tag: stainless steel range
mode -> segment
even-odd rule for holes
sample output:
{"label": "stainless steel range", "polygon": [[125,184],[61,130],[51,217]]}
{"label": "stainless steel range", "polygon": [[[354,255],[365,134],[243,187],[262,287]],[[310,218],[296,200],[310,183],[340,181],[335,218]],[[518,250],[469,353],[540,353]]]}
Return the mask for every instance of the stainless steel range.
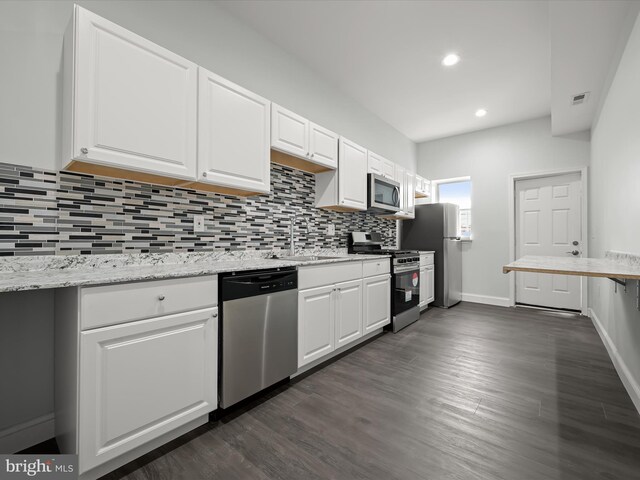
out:
{"label": "stainless steel range", "polygon": [[374,232],[351,232],[349,239],[349,253],[376,255],[391,255],[391,314],[392,318],[391,329],[395,333],[418,320],[420,315],[419,304],[419,279],[420,259],[418,251],[385,249],[382,248],[383,240],[381,234]]}

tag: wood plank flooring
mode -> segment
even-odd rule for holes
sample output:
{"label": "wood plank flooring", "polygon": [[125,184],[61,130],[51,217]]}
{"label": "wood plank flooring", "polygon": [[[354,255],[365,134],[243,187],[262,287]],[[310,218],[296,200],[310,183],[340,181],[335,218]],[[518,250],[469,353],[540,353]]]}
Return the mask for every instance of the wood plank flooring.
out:
{"label": "wood plank flooring", "polygon": [[316,372],[272,392],[267,398],[232,416],[200,428],[108,475],[107,479],[257,479],[308,480],[319,479],[539,480],[640,479],[640,420],[589,318],[527,309],[513,309],[463,303],[449,310],[431,309],[418,322],[397,334],[387,333]]}

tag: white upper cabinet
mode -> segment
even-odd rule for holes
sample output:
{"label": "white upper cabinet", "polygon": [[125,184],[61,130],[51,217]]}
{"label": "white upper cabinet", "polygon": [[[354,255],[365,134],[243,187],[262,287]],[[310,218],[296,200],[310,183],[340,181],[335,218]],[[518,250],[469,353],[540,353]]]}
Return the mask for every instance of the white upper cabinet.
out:
{"label": "white upper cabinet", "polygon": [[395,177],[395,166],[394,162],[391,161],[384,158],[383,157],[382,168],[382,175],[387,178],[392,179],[396,178]]}
{"label": "white upper cabinet", "polygon": [[333,169],[337,168],[338,162],[338,142],[339,136],[333,132],[311,122],[309,128],[310,133],[309,136],[310,141],[309,146],[309,159],[313,162]]}
{"label": "white upper cabinet", "polygon": [[405,176],[405,180],[406,184],[405,188],[406,196],[406,200],[404,212],[407,216],[407,217],[412,219],[415,218],[415,174],[406,170]]}
{"label": "white upper cabinet", "polygon": [[399,216],[403,216],[405,211],[407,207],[406,202],[406,172],[405,168],[395,164],[395,174],[394,178],[400,185],[400,211],[396,214]]}
{"label": "white upper cabinet", "polygon": [[272,110],[271,149],[296,157],[302,161],[279,155],[273,155],[272,161],[315,173],[336,169],[338,160],[338,140],[339,136],[335,133],[304,118],[278,105],[272,104]]}
{"label": "white upper cabinet", "polygon": [[338,170],[316,174],[316,207],[325,208],[341,211],[367,210],[367,187],[366,183],[367,169],[367,149],[340,136],[339,145],[339,153]]}
{"label": "white upper cabinet", "polygon": [[246,192],[265,193],[270,192],[270,102],[263,98],[205,69],[200,68],[199,80],[198,125],[198,183],[212,186],[210,190],[219,191],[223,193],[227,190],[241,190]]}
{"label": "white upper cabinet", "polygon": [[372,151],[368,151],[368,173],[379,175],[383,175],[383,157],[379,156]]}
{"label": "white upper cabinet", "polygon": [[196,176],[197,65],[123,28],[76,5],[74,9],[74,17],[65,36],[64,74],[63,143],[62,169],[92,172],[90,165],[97,165],[106,171],[105,167],[140,172],[151,175],[193,180]]}
{"label": "white upper cabinet", "polygon": [[383,176],[390,179],[394,179],[395,175],[395,164],[391,161],[373,152],[368,151],[368,173],[372,173]]}
{"label": "white upper cabinet", "polygon": [[430,198],[430,181],[416,174],[415,179],[415,198]]}
{"label": "white upper cabinet", "polygon": [[310,122],[306,119],[298,115],[275,104],[272,104],[272,113],[271,147],[289,154],[305,158],[309,158],[309,126]]}
{"label": "white upper cabinet", "polygon": [[353,209],[366,210],[367,206],[367,188],[366,184],[367,164],[367,150],[351,141],[341,137],[339,144],[339,161],[338,188],[339,204]]}

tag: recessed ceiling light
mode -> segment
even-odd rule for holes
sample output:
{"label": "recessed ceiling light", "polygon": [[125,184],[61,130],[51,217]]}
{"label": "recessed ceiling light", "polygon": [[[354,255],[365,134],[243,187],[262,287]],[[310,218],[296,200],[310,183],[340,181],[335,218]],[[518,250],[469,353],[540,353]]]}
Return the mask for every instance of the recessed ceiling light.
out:
{"label": "recessed ceiling light", "polygon": [[482,117],[486,116],[488,112],[487,111],[486,109],[478,109],[475,113],[476,116],[478,117]]}
{"label": "recessed ceiling light", "polygon": [[447,66],[452,66],[457,64],[460,60],[460,56],[454,53],[452,53],[445,56],[442,61],[442,65]]}

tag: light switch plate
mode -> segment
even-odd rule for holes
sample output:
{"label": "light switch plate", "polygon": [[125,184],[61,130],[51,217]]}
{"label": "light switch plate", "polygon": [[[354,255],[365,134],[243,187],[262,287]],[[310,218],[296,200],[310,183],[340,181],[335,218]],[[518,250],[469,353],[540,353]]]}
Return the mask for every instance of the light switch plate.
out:
{"label": "light switch plate", "polygon": [[330,235],[335,235],[335,225],[331,223],[329,223],[327,229],[327,234]]}
{"label": "light switch plate", "polygon": [[193,220],[193,231],[196,232],[204,232],[205,230],[205,217],[201,215],[194,215]]}

